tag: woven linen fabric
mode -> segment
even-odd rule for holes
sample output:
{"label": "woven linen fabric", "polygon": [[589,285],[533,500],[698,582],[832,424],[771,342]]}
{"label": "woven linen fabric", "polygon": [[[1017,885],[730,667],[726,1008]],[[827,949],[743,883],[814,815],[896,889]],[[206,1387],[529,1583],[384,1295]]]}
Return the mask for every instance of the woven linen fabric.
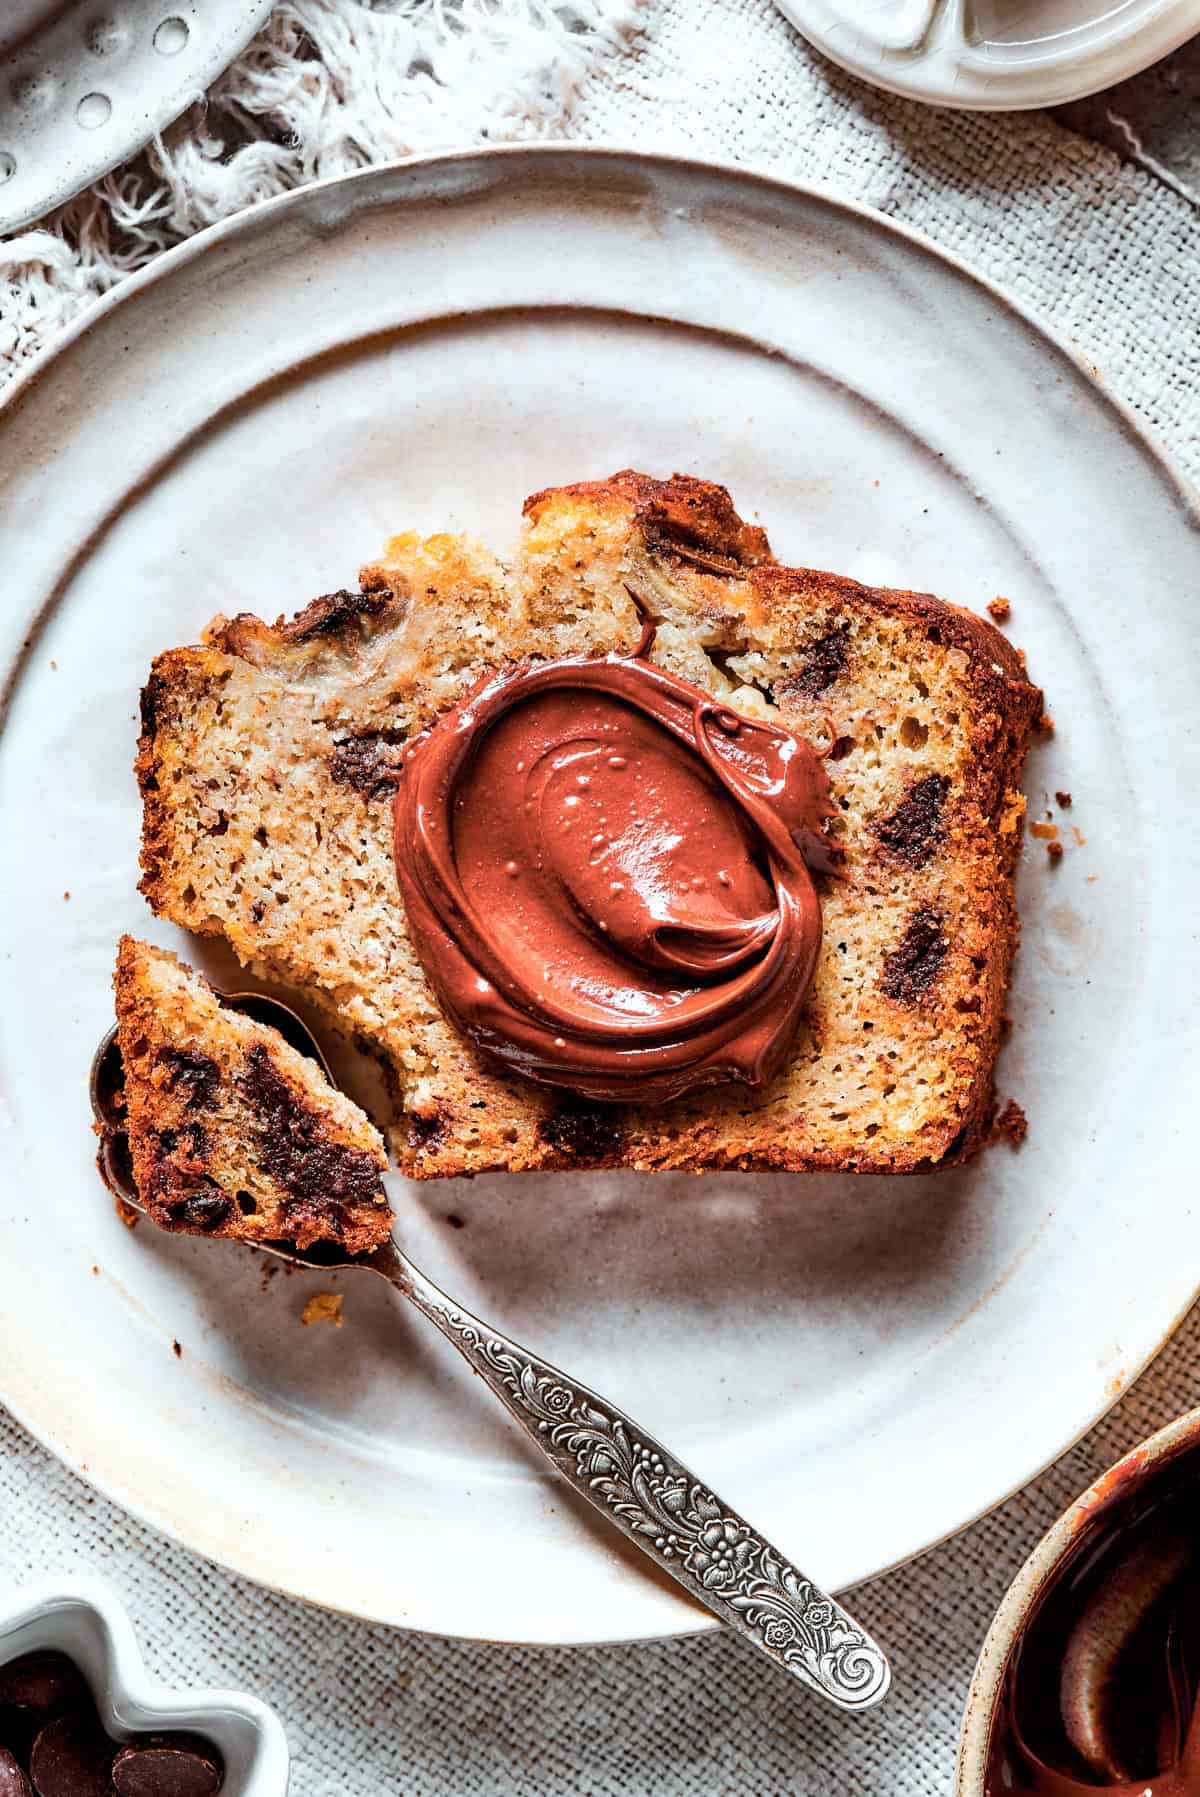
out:
{"label": "woven linen fabric", "polygon": [[[975,1656],[1000,1595],[1041,1532],[1093,1476],[1146,1434],[1200,1399],[1200,1316],[1194,1314],[1146,1375],[1083,1444],[999,1511],[919,1561],[857,1590],[853,1605],[892,1654],[896,1687],[885,1707],[857,1721],[838,1716],[723,1634],[622,1648],[538,1650],[483,1647],[402,1634],[337,1618],[259,1590],[179,1549],[91,1493],[0,1412],[0,1579],[20,1581],[53,1571],[93,1569],[109,1576],[127,1600],[153,1672],[172,1681],[233,1683],[261,1693],[283,1716],[295,1753],[293,1797],[503,1796],[682,1797],[784,1793],[813,1797],[940,1797],[949,1790],[962,1705]],[[1200,220],[1190,202],[1148,173],[1034,115],[978,116],[931,111],[872,92],[815,56],[764,0],[651,0],[633,37],[635,11],[589,6],[586,49],[556,86],[532,53],[521,65],[525,85],[506,108],[495,82],[474,116],[460,91],[449,114],[456,141],[553,134],[747,161],[775,173],[821,183],[919,227],[1071,338],[1194,478],[1200,472]],[[185,123],[142,165],[0,250],[0,348],[13,368],[48,331],[121,273],[225,210],[312,177],[434,142],[438,125],[374,81],[369,61],[346,52],[363,23],[357,0],[294,0],[220,87],[238,99],[243,143],[223,164],[198,146],[220,135],[220,107]],[[524,29],[561,34],[561,15],[531,10]],[[347,126],[317,157],[303,132],[328,135],[331,117]],[[290,24],[305,9],[313,31],[303,45]],[[319,107],[299,105],[298,82],[324,96]],[[202,161],[212,177],[202,193],[189,180]]]}

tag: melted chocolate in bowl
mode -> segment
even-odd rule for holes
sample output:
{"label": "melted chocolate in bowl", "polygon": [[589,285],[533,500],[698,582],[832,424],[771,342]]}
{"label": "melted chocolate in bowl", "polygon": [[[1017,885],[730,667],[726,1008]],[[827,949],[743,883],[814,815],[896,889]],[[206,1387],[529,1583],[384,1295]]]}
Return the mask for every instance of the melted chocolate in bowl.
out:
{"label": "melted chocolate in bowl", "polygon": [[489,677],[406,750],[395,806],[395,861],[413,941],[430,981],[460,1029],[491,1055],[527,1077],[599,1100],[662,1102],[728,1079],[759,1086],[777,1070],[791,1044],[820,943],[820,909],[808,862],[822,863],[830,799],[822,760],[807,742],[774,724],[738,715],[701,690],[644,661],[649,630],[634,656],[577,657],[510,668]]}
{"label": "melted chocolate in bowl", "polygon": [[1200,1797],[1200,1452],[1193,1450],[1164,1460],[1129,1496],[1112,1499],[1083,1529],[1026,1624],[1010,1659],[993,1726],[986,1784],[987,1797],[1076,1797],[1099,1790],[1131,1797]]}

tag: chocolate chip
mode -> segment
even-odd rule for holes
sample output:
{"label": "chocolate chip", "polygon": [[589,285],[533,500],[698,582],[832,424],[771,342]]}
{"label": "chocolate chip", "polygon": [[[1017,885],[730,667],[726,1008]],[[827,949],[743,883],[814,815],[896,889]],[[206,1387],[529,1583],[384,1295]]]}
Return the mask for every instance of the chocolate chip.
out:
{"label": "chocolate chip", "polygon": [[409,1142],[415,1148],[436,1152],[444,1146],[448,1130],[454,1120],[445,1105],[438,1104],[432,1114],[412,1112],[406,1114]]}
{"label": "chocolate chip", "polygon": [[212,1058],[197,1050],[162,1047],[157,1053],[157,1064],[165,1073],[170,1090],[181,1097],[189,1107],[204,1107],[212,1104],[216,1097],[220,1082],[220,1069]]}
{"label": "chocolate chip", "polygon": [[0,1747],[0,1797],[31,1797],[31,1787],[25,1774],[18,1762],[6,1748]]}
{"label": "chocolate chip", "polygon": [[390,596],[388,592],[366,593],[341,589],[315,599],[289,622],[278,619],[275,628],[285,641],[298,644],[336,632],[353,619],[378,613],[385,607]]}
{"label": "chocolate chip", "polygon": [[171,1206],[170,1211],[172,1222],[183,1228],[193,1229],[206,1233],[214,1231],[230,1218],[234,1209],[233,1200],[215,1190],[212,1194],[197,1193]]}
{"label": "chocolate chip", "polygon": [[119,1797],[211,1797],[220,1790],[223,1780],[223,1767],[216,1750],[198,1737],[179,1734],[147,1737],[120,1748],[112,1767],[112,1784]]}
{"label": "chocolate chip", "polygon": [[373,1203],[381,1193],[380,1171],[373,1157],[365,1151],[351,1148],[330,1139],[323,1117],[307,1106],[276,1067],[268,1051],[258,1045],[249,1052],[239,1086],[256,1111],[260,1130],[259,1165],[285,1187],[294,1199],[317,1205],[322,1212],[332,1199]]}
{"label": "chocolate chip", "polygon": [[898,945],[886,959],[881,980],[881,988],[888,997],[903,1002],[914,1002],[923,996],[935,981],[949,947],[940,915],[929,906],[921,906],[912,916]]}
{"label": "chocolate chip", "polygon": [[21,1711],[39,1724],[86,1700],[86,1688],[81,1675],[73,1662],[61,1653],[50,1650],[40,1650],[23,1655],[0,1668],[0,1709]]}
{"label": "chocolate chip", "polygon": [[152,672],[141,693],[140,700],[141,725],[142,731],[147,738],[153,739],[157,728],[160,703],[167,689],[167,683],[159,673]]}
{"label": "chocolate chip", "polygon": [[115,1745],[104,1732],[91,1708],[71,1712],[48,1723],[37,1736],[31,1753],[30,1774],[37,1797],[111,1797],[112,1788],[110,1775]]}
{"label": "chocolate chip", "polygon": [[330,756],[330,773],[335,780],[349,787],[365,799],[372,801],[388,796],[394,792],[399,782],[401,742],[381,733],[368,733],[335,741]]}
{"label": "chocolate chip", "polygon": [[594,1105],[572,1104],[563,1107],[539,1123],[538,1133],[546,1143],[558,1152],[586,1162],[608,1161],[616,1157],[620,1149],[621,1138],[616,1109]]}
{"label": "chocolate chip", "polygon": [[874,834],[882,843],[910,865],[919,866],[925,863],[933,853],[949,782],[945,775],[931,774],[915,782],[892,813],[874,826]]}
{"label": "chocolate chip", "polygon": [[785,690],[814,698],[829,688],[845,671],[848,664],[849,626],[841,625],[809,645],[805,661],[797,673],[790,677],[785,684]]}

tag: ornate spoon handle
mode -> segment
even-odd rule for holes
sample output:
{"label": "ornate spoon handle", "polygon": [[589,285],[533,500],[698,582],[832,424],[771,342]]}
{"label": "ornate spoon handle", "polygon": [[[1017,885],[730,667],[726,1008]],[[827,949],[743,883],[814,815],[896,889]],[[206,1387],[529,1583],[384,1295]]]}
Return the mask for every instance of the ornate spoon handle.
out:
{"label": "ornate spoon handle", "polygon": [[847,1711],[863,1710],[882,1700],[890,1685],[890,1667],[881,1649],[841,1606],[804,1576],[654,1438],[612,1404],[457,1305],[391,1244],[377,1251],[366,1264],[384,1276],[424,1314],[462,1354],[568,1483],[693,1596],[780,1666]]}

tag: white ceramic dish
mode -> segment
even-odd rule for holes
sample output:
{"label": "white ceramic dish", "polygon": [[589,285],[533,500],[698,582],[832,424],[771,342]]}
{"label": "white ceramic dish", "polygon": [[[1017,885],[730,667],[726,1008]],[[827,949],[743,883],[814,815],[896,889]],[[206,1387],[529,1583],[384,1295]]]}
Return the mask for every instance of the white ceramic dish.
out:
{"label": "white ceramic dish", "polygon": [[66,1653],[80,1668],[90,1684],[104,1726],[116,1740],[141,1732],[189,1731],[204,1736],[220,1750],[225,1766],[223,1797],[286,1797],[290,1760],[284,1730],[274,1712],[253,1696],[222,1689],[175,1690],[156,1683],[146,1671],[130,1621],[111,1587],[97,1579],[73,1577],[46,1581],[0,1594],[0,1665],[36,1649],[55,1649]]}
{"label": "white ceramic dish", "polygon": [[114,0],[100,9],[90,0],[2,0],[0,7],[0,236],[39,218],[139,151],[205,91],[237,56],[269,14],[273,0]]}
{"label": "white ceramic dish", "polygon": [[[381,1620],[457,1634],[540,1642],[645,1637],[701,1627],[701,1618],[534,1467],[500,1414],[436,1339],[368,1279],[343,1277],[347,1327],[302,1329],[303,1277],[261,1288],[252,1255],[117,1224],[94,1175],[85,1083],[91,1050],[111,1017],[110,968],[119,931],[146,930],[228,978],[230,967],[152,922],[134,888],[140,815],[131,774],[137,691],[158,648],[193,638],[216,608],[276,614],[346,582],[396,528],[468,527],[503,546],[529,491],[630,464],[724,479],[788,560],[942,592],[979,609],[1001,592],[1060,728],[1030,761],[1029,793],[1074,790],[1061,865],[1032,843],[1019,879],[1025,931],[999,1085],[1029,1109],[1030,1139],[953,1173],[912,1180],[571,1175],[392,1188],[406,1247],[453,1293],[632,1409],[827,1588],[863,1579],[960,1527],[1034,1473],[1092,1421],[1155,1349],[1195,1294],[1200,1245],[1190,1121],[1197,1079],[1196,835],[1178,823],[1200,781],[1197,516],[1163,464],[1087,372],[1002,298],[918,239],[833,199],[730,170],[595,151],[524,148],[374,171],[275,201],[174,252],[88,317],[0,411],[1,661],[14,671],[0,754],[0,1078],[7,1108],[0,1136],[1,1395],[70,1465],[158,1526],[260,1581]],[[53,1314],[58,1352],[33,1351]]]}
{"label": "white ceramic dish", "polygon": [[877,86],[933,105],[989,110],[1046,107],[1079,98],[1124,80],[1177,49],[1200,30],[1200,16],[1194,0],[777,0],[782,11],[810,41],[840,65]]}

